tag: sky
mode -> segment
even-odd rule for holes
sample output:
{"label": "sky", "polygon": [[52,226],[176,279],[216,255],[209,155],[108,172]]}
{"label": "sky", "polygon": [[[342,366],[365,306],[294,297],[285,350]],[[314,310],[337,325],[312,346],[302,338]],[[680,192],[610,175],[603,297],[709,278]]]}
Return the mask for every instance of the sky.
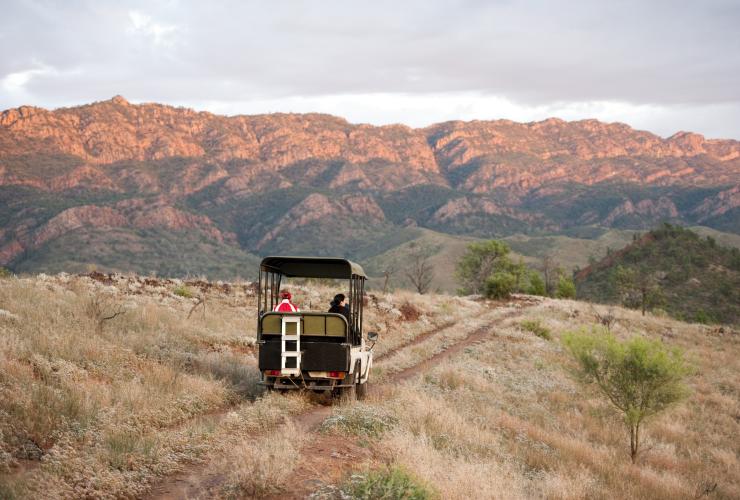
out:
{"label": "sky", "polygon": [[667,137],[678,131],[695,131],[712,138],[740,138],[740,0],[636,1],[392,0],[152,1],[0,1],[0,110],[27,104],[50,108],[82,104],[122,95],[131,102],[159,102],[229,115],[277,112],[323,112],[341,116],[355,123],[403,123],[417,128],[445,120],[500,119],[535,121],[554,116],[568,120],[588,118],[621,122]]}

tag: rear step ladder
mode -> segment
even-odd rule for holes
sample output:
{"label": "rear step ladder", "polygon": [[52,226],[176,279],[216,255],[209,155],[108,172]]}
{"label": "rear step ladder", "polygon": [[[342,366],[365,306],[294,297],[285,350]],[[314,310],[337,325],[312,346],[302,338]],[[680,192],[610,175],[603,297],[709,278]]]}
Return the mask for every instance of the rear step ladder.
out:
{"label": "rear step ladder", "polygon": [[[301,350],[300,346],[301,324],[301,316],[282,316],[281,344],[281,375],[301,375]],[[290,323],[295,325],[295,334],[287,334],[287,327]],[[289,359],[295,359],[295,367],[286,367],[286,361]],[[287,342],[295,342],[295,350],[286,349]]]}

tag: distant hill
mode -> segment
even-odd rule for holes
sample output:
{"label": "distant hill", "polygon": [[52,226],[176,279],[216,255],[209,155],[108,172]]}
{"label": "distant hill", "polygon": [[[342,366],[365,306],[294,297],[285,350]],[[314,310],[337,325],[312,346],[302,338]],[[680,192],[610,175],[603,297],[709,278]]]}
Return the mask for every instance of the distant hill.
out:
{"label": "distant hill", "polygon": [[667,224],[660,228],[649,232],[622,249],[611,253],[602,260],[580,271],[576,276],[578,298],[599,302],[619,302],[620,294],[616,280],[618,268],[632,269],[643,274],[648,273],[654,276],[663,296],[661,307],[672,316],[689,321],[730,323],[737,324],[740,320],[740,249],[721,246],[712,236],[702,237],[691,230]]}
{"label": "distant hill", "polygon": [[[555,237],[595,240],[609,231],[646,230],[662,222],[705,226],[726,233],[740,234],[740,141],[707,139],[684,131],[666,139],[622,124],[585,120],[569,122],[557,119],[526,123],[503,120],[440,123],[424,128],[352,124],[341,118],[322,114],[275,114],[248,116],[222,116],[159,104],[132,104],[118,95],[111,100],[52,111],[26,105],[0,113],[0,266],[23,271],[59,271],[90,263],[125,271],[206,274],[212,278],[228,278],[257,256],[278,253],[348,256],[376,268],[385,266],[380,255],[397,260],[410,242],[434,233],[459,239],[520,237],[511,246],[536,255]],[[567,238],[555,242],[567,266],[581,265],[586,248],[600,258],[608,239],[583,246]],[[439,248],[460,248],[444,243]]]}

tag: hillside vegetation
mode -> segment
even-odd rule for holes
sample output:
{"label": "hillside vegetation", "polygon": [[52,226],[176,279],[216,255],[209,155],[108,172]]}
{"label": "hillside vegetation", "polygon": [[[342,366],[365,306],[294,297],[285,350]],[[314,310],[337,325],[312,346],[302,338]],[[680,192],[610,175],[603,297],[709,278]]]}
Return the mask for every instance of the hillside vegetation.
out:
{"label": "hillside vegetation", "polygon": [[[404,292],[369,295],[365,328],[381,332],[368,400],[325,406],[309,395],[264,395],[258,386],[255,353],[255,298],[251,283],[214,283],[93,274],[4,278],[0,287],[0,498],[119,497],[200,497],[343,498],[402,491],[420,498],[699,498],[736,498],[740,495],[737,402],[740,392],[740,340],[738,333],[614,307],[611,329],[619,339],[639,335],[685,351],[697,371],[689,380],[689,400],[648,422],[644,431],[645,449],[632,464],[622,422],[605,401],[570,377],[571,362],[560,341],[566,332],[592,327],[608,309],[579,302],[518,296],[507,302],[478,301],[445,295],[420,295]],[[324,309],[337,287],[293,286],[295,301],[306,309]]]}
{"label": "hillside vegetation", "polygon": [[578,297],[592,301],[620,303],[625,300],[625,291],[619,282],[619,274],[632,273],[649,281],[651,307],[662,309],[674,317],[693,321],[730,323],[737,324],[740,320],[740,250],[719,245],[711,236],[703,238],[691,230],[667,224],[660,228],[649,232],[624,248],[607,256],[601,261],[585,269],[576,276]]}
{"label": "hillside vegetation", "polygon": [[[537,238],[533,244],[517,241],[525,256],[551,241],[557,250],[575,246],[583,251],[563,253],[562,265],[569,268],[587,263],[589,255],[600,258],[611,240],[598,237],[610,229],[624,232],[649,229],[664,221],[710,227],[727,233],[740,234],[740,141],[713,140],[687,132],[664,138],[620,124],[586,120],[567,122],[556,119],[525,123],[502,120],[442,123],[418,129],[397,125],[379,127],[353,124],[334,116],[315,114],[275,114],[252,116],[224,116],[152,103],[136,105],[119,96],[110,100],[52,111],[26,106],[0,113],[0,265],[16,271],[77,271],[78,255],[100,268],[165,275],[206,274],[212,279],[235,279],[234,270],[252,255],[283,254],[313,254],[345,256],[384,268],[415,239],[426,239],[429,231],[461,239],[499,239],[522,234]],[[176,258],[170,247],[183,247],[183,257]],[[436,288],[448,289],[445,282],[436,282]]]}

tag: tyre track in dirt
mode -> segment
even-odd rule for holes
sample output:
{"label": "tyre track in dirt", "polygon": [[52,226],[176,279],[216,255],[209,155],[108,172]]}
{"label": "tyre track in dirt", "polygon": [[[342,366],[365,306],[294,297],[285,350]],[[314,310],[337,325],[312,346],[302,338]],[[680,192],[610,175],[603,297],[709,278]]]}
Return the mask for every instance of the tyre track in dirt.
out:
{"label": "tyre track in dirt", "polygon": [[456,321],[452,320],[439,325],[412,338],[385,352],[373,356],[373,361],[376,362],[393,355],[401,350],[418,344],[446,329],[455,325]]}
{"label": "tyre track in dirt", "polygon": [[[291,474],[298,489],[268,498],[289,500],[304,498],[313,491],[317,483],[316,478],[321,478],[321,482],[338,478],[356,464],[355,458],[360,454],[372,459],[372,452],[357,446],[352,440],[337,441],[334,436],[316,435],[311,442],[301,448],[300,455],[312,457],[323,456],[324,460],[301,462]],[[517,301],[515,307],[508,303],[496,307],[486,315],[495,316],[501,309],[512,308],[503,314],[487,321],[462,338],[457,339],[432,356],[399,371],[388,374],[388,379],[369,387],[372,394],[393,383],[401,382],[431,369],[442,360],[451,357],[467,347],[490,338],[493,328],[502,322],[519,314],[526,308],[537,302]],[[215,490],[226,480],[226,471],[216,473],[208,466],[216,457],[208,457],[205,462],[192,463],[182,471],[168,477],[154,488],[147,498],[159,500],[171,500],[187,498],[209,498],[214,496]],[[315,431],[327,417],[331,416],[333,406],[330,404],[313,408],[288,418],[295,424],[307,432]],[[396,354],[419,345],[456,325],[458,321],[450,321],[421,334],[384,353],[376,358],[386,362]],[[216,424],[225,417],[225,413],[213,417]],[[348,457],[353,460],[341,460]]]}
{"label": "tyre track in dirt", "polygon": [[[358,465],[358,460],[369,460],[382,458],[372,445],[362,447],[357,445],[356,439],[348,438],[337,440],[335,436],[317,434],[309,445],[303,447],[300,454],[310,456],[324,456],[324,468],[317,468],[317,462],[313,461],[299,464],[290,475],[299,480],[294,483],[298,486],[295,490],[268,497],[271,500],[303,500],[319,486],[336,482]],[[370,394],[376,394],[388,388],[394,383],[401,382],[432,368],[442,360],[450,357],[466,348],[492,337],[492,331],[498,324],[521,313],[522,309],[532,304],[528,303],[492,319],[430,357],[414,365],[389,375],[388,379],[370,387]],[[326,418],[332,414],[332,406],[312,410],[294,417],[294,421],[307,431],[316,430]],[[446,327],[442,325],[385,353],[383,359],[385,360],[404,350],[418,345],[453,326],[456,321]]]}
{"label": "tyre track in dirt", "polygon": [[492,331],[495,325],[513,317],[520,313],[522,309],[515,309],[492,321],[478,328],[461,340],[447,346],[430,357],[414,365],[394,373],[390,375],[393,382],[400,382],[427,371],[432,368],[443,360],[447,359],[466,348],[483,341],[496,334]]}

